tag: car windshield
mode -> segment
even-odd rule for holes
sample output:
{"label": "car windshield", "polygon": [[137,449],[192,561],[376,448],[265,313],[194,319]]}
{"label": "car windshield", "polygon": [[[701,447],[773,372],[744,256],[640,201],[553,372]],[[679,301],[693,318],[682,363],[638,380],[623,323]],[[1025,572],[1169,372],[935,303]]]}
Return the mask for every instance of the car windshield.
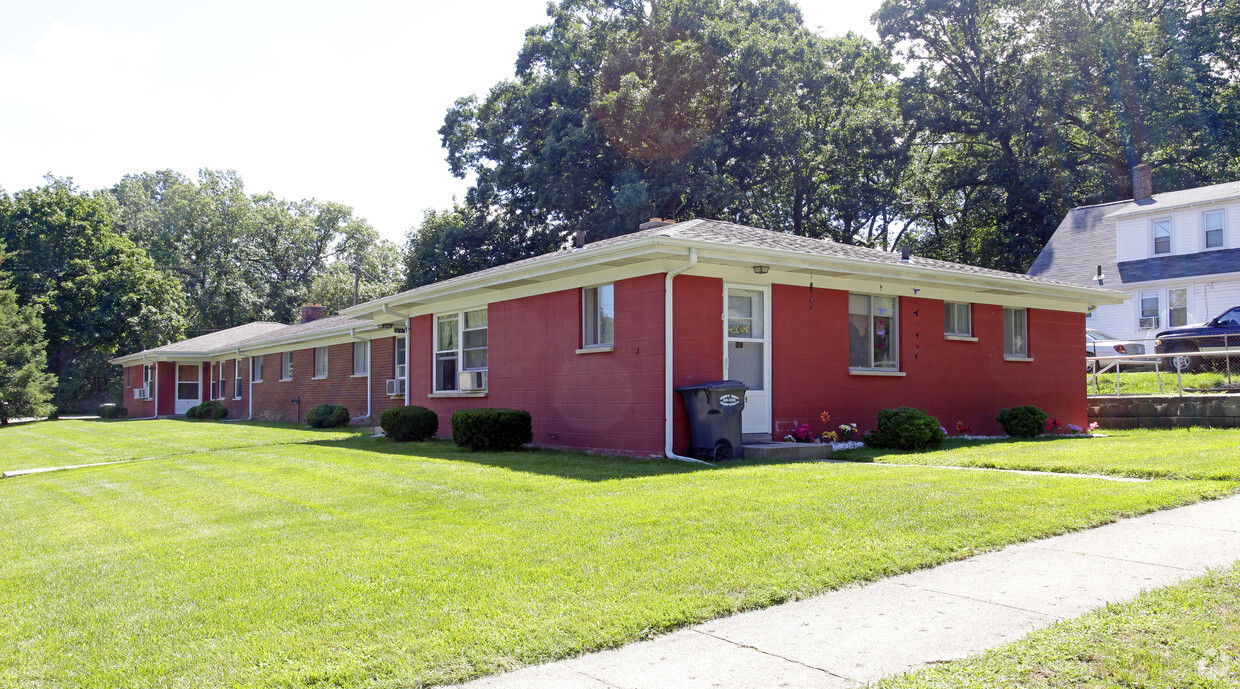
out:
{"label": "car windshield", "polygon": [[1233,326],[1240,325],[1240,307],[1230,309],[1230,310],[1218,317],[1217,322],[1218,326]]}
{"label": "car windshield", "polygon": [[1114,340],[1119,339],[1096,330],[1087,330],[1086,335],[1087,339],[1092,341],[1105,340]]}

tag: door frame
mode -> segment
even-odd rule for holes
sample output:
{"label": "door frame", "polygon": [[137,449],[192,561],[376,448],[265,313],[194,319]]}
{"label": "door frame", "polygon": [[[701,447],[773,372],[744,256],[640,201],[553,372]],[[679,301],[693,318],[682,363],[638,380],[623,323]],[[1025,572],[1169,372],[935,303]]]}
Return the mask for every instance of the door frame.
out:
{"label": "door frame", "polygon": [[[721,316],[721,330],[723,338],[723,351],[722,374],[725,379],[729,376],[730,362],[729,352],[734,341],[746,341],[763,342],[763,390],[755,393],[747,392],[745,408],[742,414],[742,433],[773,433],[772,392],[772,345],[771,314],[771,284],[760,285],[725,282],[723,286],[723,308]],[[760,340],[753,338],[730,338],[728,331],[728,296],[731,289],[755,291],[762,293],[762,320],[763,336]],[[751,399],[755,404],[751,407]]]}
{"label": "door frame", "polygon": [[[180,415],[185,414],[189,408],[201,403],[202,391],[202,384],[203,368],[202,363],[188,364],[182,364],[179,362],[174,362],[175,371],[174,396],[174,414]],[[197,398],[182,399],[180,395],[180,383],[196,382],[198,391]],[[182,366],[194,368],[197,375],[197,381],[182,380],[181,375]]]}

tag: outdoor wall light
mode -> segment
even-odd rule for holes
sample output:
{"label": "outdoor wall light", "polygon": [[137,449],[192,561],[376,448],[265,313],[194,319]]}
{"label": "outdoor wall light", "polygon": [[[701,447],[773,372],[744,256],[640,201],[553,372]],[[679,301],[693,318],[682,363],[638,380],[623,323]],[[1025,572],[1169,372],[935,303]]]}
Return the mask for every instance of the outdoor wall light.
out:
{"label": "outdoor wall light", "polygon": [[769,273],[770,266],[766,265],[753,265],[752,268],[755,274],[762,275]]}

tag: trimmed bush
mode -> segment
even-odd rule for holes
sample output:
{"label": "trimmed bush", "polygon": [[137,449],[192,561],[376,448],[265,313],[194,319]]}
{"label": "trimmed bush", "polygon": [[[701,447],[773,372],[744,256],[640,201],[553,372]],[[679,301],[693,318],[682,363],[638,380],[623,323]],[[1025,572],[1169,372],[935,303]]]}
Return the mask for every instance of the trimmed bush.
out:
{"label": "trimmed bush", "polygon": [[217,401],[212,400],[199,404],[198,419],[220,420],[226,418],[228,414],[228,410],[224,405]]}
{"label": "trimmed bush", "polygon": [[350,414],[347,408],[339,405],[321,404],[310,409],[306,416],[307,424],[313,428],[335,428],[347,426],[350,420]]}
{"label": "trimmed bush", "polygon": [[480,408],[457,411],[451,417],[452,440],[458,445],[471,451],[504,451],[513,450],[532,441],[532,418],[529,412],[520,410],[499,408]]}
{"label": "trimmed bush", "polygon": [[201,405],[196,405],[191,407],[186,411],[185,416],[188,419],[199,419],[201,408],[200,410]]}
{"label": "trimmed bush", "polygon": [[385,410],[380,417],[380,425],[386,435],[396,441],[403,442],[424,440],[433,436],[437,433],[439,426],[439,420],[436,412],[421,406],[411,405]]}
{"label": "trimmed bush", "polygon": [[100,407],[97,414],[102,418],[108,419],[121,418],[125,418],[129,415],[126,407],[114,404],[105,404]]}
{"label": "trimmed bush", "polygon": [[996,419],[1009,436],[1029,438],[1036,437],[1044,432],[1048,415],[1036,406],[1028,405],[1015,407],[1008,409],[1001,409]]}
{"label": "trimmed bush", "polygon": [[910,407],[902,407],[897,409],[886,409],[879,412],[877,419],[877,429],[864,436],[863,442],[868,447],[919,451],[937,448],[941,446],[946,437],[939,421],[922,410]]}

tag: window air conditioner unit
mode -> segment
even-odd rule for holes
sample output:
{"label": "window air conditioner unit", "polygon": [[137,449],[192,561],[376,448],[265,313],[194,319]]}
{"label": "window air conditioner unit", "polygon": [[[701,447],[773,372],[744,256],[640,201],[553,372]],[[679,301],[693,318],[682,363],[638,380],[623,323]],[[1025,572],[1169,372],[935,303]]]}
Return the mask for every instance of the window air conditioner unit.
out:
{"label": "window air conditioner unit", "polygon": [[134,388],[134,399],[139,400],[146,400],[150,399],[150,392],[149,388]]}
{"label": "window air conditioner unit", "polygon": [[1139,328],[1144,329],[1157,329],[1159,326],[1159,319],[1156,315],[1155,317],[1141,317],[1139,320]]}
{"label": "window air conditioner unit", "polygon": [[481,391],[486,390],[487,384],[487,371],[465,371],[458,374],[458,389],[463,392]]}
{"label": "window air conditioner unit", "polygon": [[402,378],[390,379],[386,381],[386,391],[387,395],[392,396],[404,395],[406,388],[406,380]]}

